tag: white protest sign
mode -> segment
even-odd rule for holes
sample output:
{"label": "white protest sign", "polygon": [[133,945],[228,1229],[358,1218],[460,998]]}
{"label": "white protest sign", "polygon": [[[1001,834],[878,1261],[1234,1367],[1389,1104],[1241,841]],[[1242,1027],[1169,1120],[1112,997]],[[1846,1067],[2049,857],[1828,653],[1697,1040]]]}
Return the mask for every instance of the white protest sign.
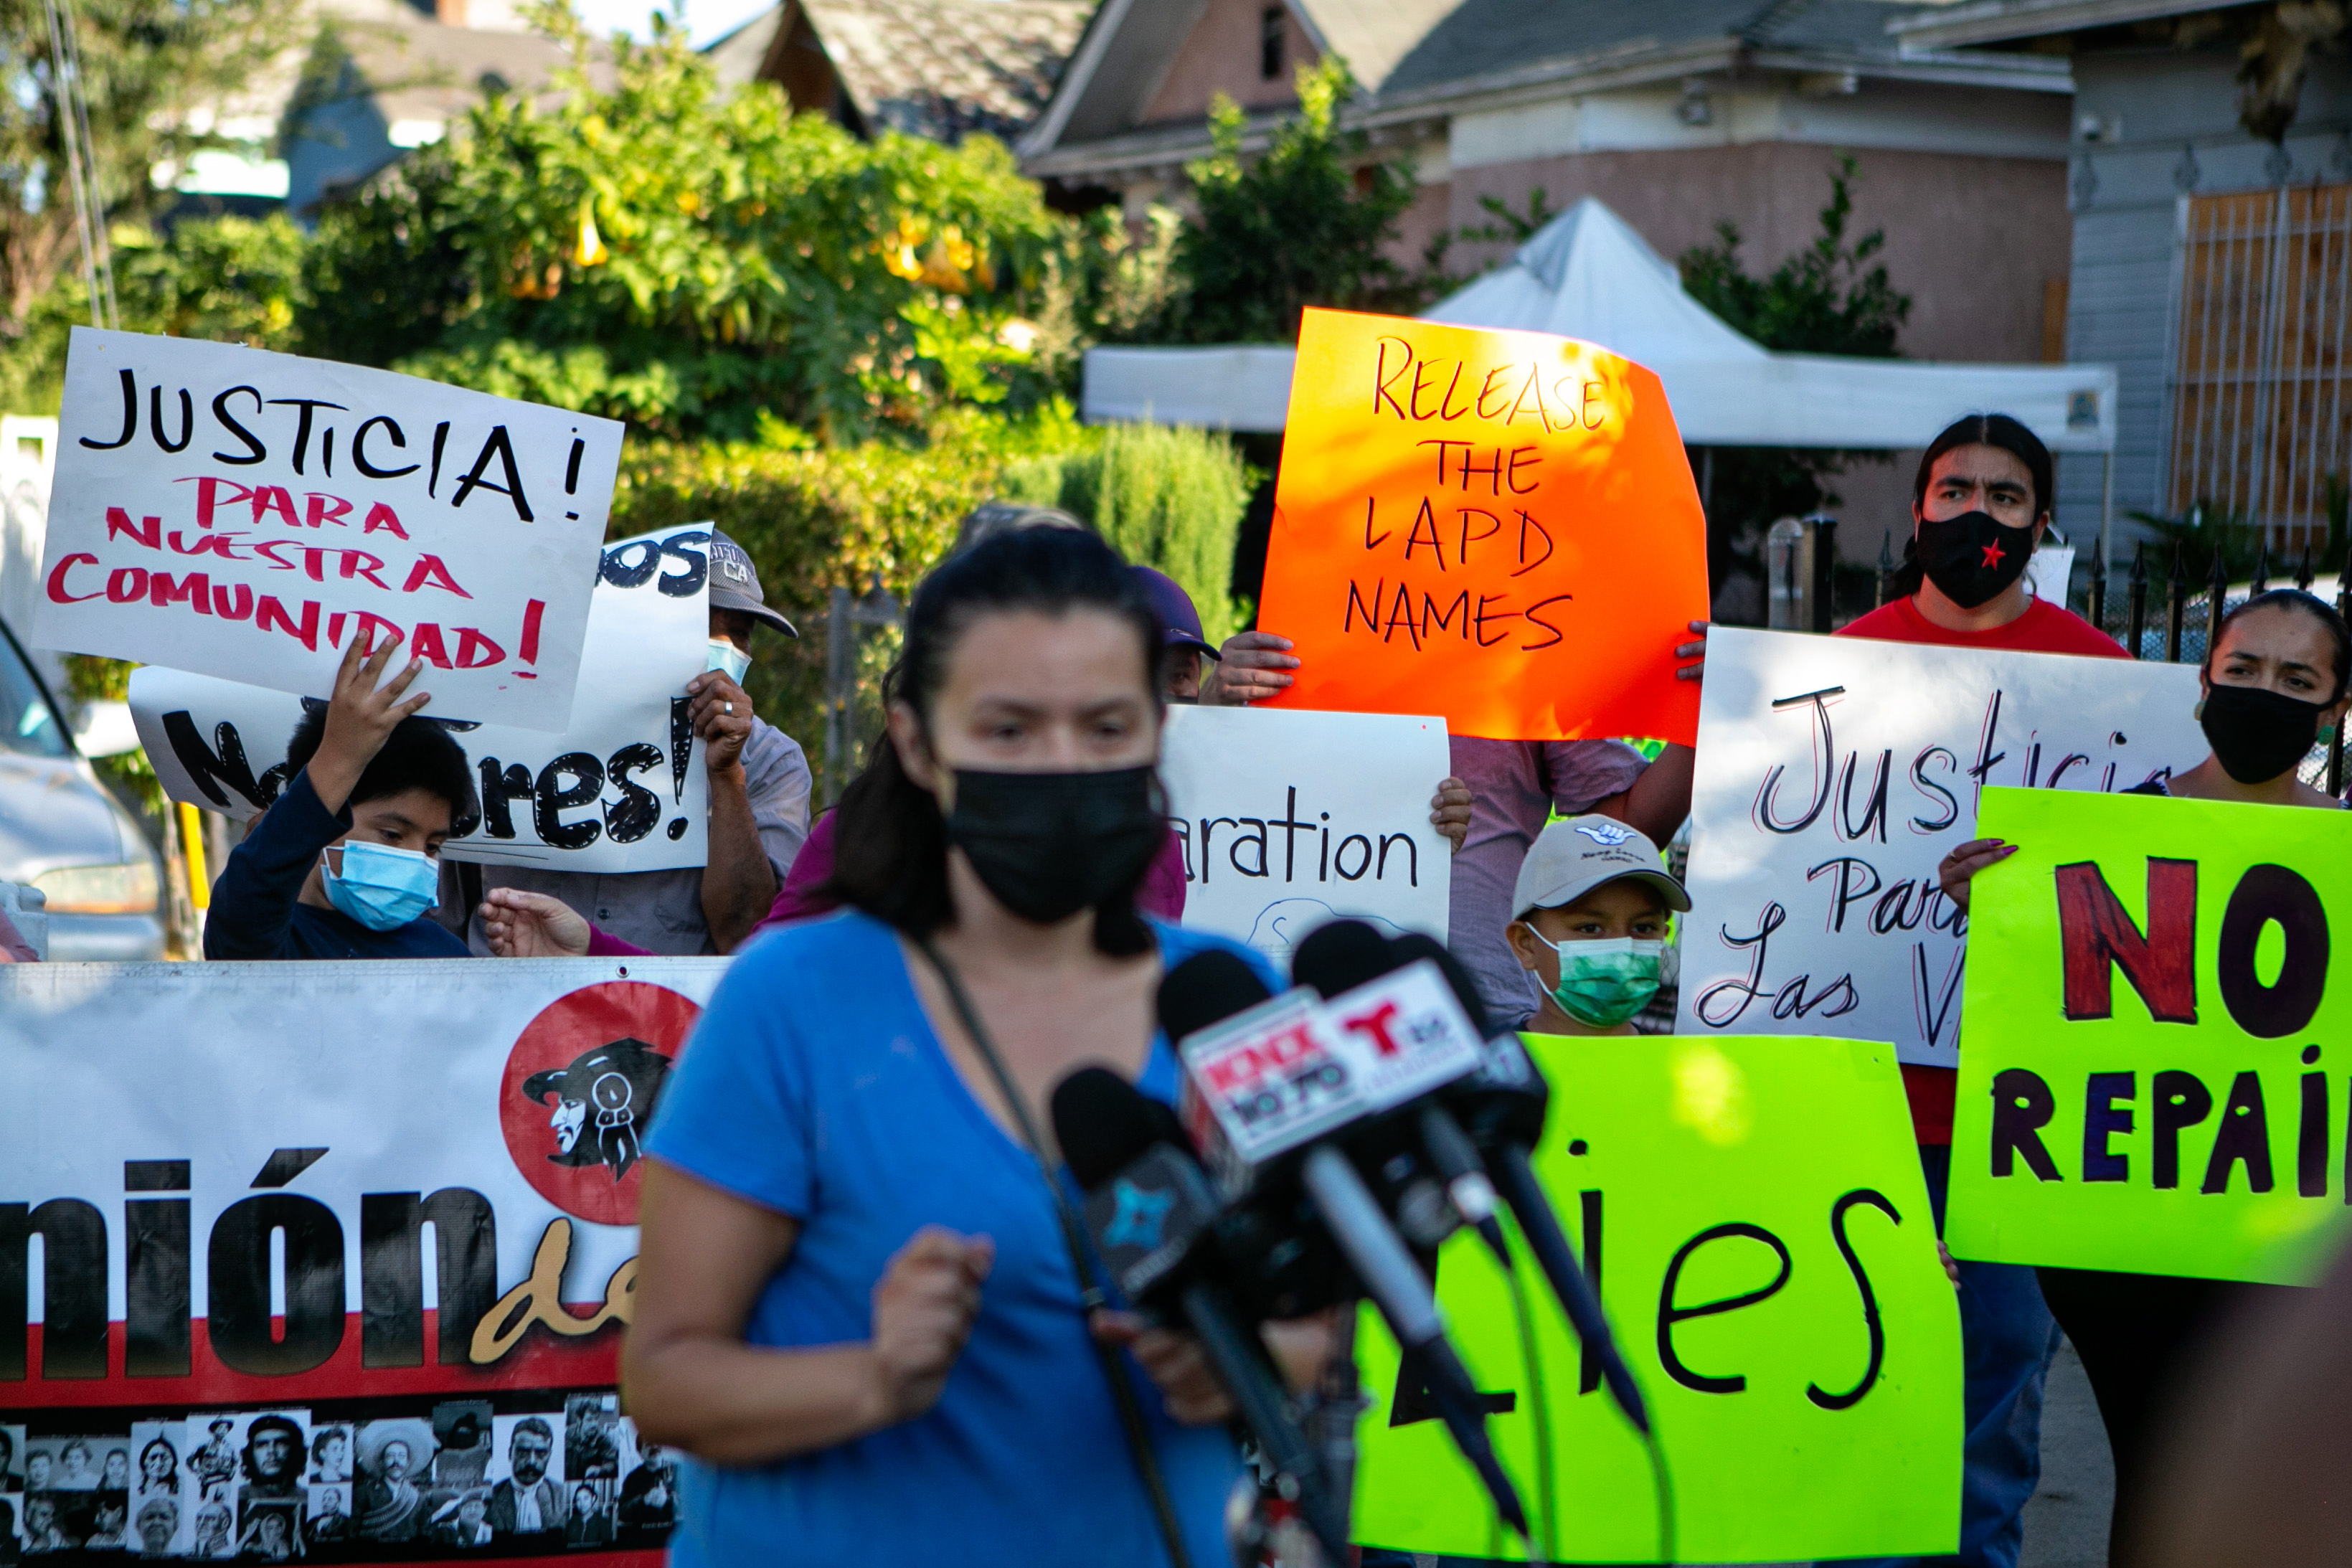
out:
{"label": "white protest sign", "polygon": [[1710,634],[1699,731],[1687,887],[1695,908],[1683,920],[1678,1033],[1831,1035],[1894,1043],[1903,1061],[1955,1066],[1967,920],[1940,892],[1937,864],[1974,832],[1979,795],[1985,784],[2113,792],[2197,764],[2210,750],[2192,714],[2199,694],[2197,667],[2030,653],[2000,652],[1721,627]]}
{"label": "white protest sign", "polygon": [[397,637],[432,667],[435,715],[554,731],[567,719],[623,436],[620,424],[373,369],[211,342],[77,328],[72,331],[38,601],[29,640],[37,646],[163,665],[298,694],[329,689],[345,637],[366,626]]}
{"label": "white protest sign", "polygon": [[1183,925],[1240,940],[1285,965],[1296,942],[1320,924],[1342,916],[1368,920],[1391,934],[1413,930],[1445,939],[1451,847],[1429,822],[1431,796],[1452,768],[1443,718],[1343,712],[1180,706],[1170,710],[1160,766],[1171,822],[1184,847],[1187,881]]}
{"label": "white protest sign", "polygon": [[[310,1558],[437,1555],[424,1526],[499,1476],[515,1419],[536,1418],[553,1449],[549,1469],[614,1563],[656,1567],[672,1515],[630,1507],[660,1475],[614,1399],[622,1331],[633,1313],[644,1132],[727,963],[715,959],[630,958],[624,969],[593,960],[0,966],[0,1080],[21,1088],[0,1100],[0,1279],[30,1287],[0,1290],[0,1430],[12,1431],[21,1474],[26,1432],[81,1435],[95,1455],[168,1434],[178,1475],[139,1472],[134,1486],[164,1493],[156,1555],[202,1556],[205,1515],[266,1495],[299,1522],[341,1515],[360,1539],[311,1537]],[[264,1412],[281,1417],[317,1459],[274,1486],[257,1469],[206,1464],[206,1429]],[[488,1557],[553,1563],[563,1536],[529,1533],[494,1511]],[[407,1475],[383,1463],[394,1440],[409,1446]]]}
{"label": "white protest sign", "polygon": [[[485,816],[447,842],[443,852],[452,859],[593,873],[615,873],[704,866],[707,858],[708,773],[688,721],[684,685],[705,668],[708,647],[708,523],[641,536],[607,548],[593,599],[572,723],[560,733],[446,721],[475,767]],[[289,774],[285,747],[310,699],[149,665],[132,672],[130,699],[140,738],[168,796],[245,819],[274,800]]]}

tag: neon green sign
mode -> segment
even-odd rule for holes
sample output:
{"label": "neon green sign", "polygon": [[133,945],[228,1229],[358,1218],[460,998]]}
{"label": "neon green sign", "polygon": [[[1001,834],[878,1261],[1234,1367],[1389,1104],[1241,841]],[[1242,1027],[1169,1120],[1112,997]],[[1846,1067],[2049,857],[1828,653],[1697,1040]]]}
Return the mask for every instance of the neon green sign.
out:
{"label": "neon green sign", "polygon": [[[1963,1363],[1954,1294],[1936,1254],[1933,1223],[1892,1047],[1801,1037],[1575,1039],[1529,1036],[1527,1043],[1550,1084],[1552,1113],[1535,1163],[1601,1296],[1651,1411],[1672,1493],[1667,1506],[1641,1437],[1611,1404],[1525,1247],[1515,1237],[1516,1287],[1474,1236],[1459,1235],[1442,1250],[1436,1285],[1454,1337],[1488,1402],[1497,1450],[1526,1500],[1542,1556],[1579,1563],[1760,1562],[1951,1552],[1958,1546]],[[1371,1408],[1360,1426],[1355,1534],[1364,1544],[1420,1552],[1523,1559],[1417,1387],[1401,1387],[1395,1343],[1368,1312],[1358,1342]]]}
{"label": "neon green sign", "polygon": [[2352,978],[2335,984],[2331,932],[2351,936],[2352,813],[2146,797],[1987,789],[1979,830],[2021,846],[2017,855],[1980,874],[1973,889],[1948,1244],[1959,1258],[2281,1283],[2312,1283],[2345,1237],[2352,1148]]}

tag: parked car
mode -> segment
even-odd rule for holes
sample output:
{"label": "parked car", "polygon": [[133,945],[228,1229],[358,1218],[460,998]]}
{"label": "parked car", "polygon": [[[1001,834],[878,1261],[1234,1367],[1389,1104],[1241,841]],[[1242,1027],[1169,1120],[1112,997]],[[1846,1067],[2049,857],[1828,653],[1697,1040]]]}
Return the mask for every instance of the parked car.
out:
{"label": "parked car", "polygon": [[0,880],[27,883],[46,894],[52,962],[154,960],[164,956],[161,865],[136,820],[104,786],[77,748],[58,704],[8,627],[0,624]]}

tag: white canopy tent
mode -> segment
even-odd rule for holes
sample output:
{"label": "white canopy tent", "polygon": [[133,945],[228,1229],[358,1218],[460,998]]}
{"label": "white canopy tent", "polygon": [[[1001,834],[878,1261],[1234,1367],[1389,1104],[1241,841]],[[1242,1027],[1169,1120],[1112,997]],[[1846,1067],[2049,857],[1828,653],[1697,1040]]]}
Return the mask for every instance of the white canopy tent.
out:
{"label": "white canopy tent", "polygon": [[[1425,319],[1461,325],[1543,331],[1597,343],[1656,372],[1665,387],[1683,438],[1691,445],[1901,449],[1920,447],[1951,421],[1970,412],[2002,411],[2020,418],[2054,450],[2111,453],[2115,440],[2116,372],[2111,366],[1972,363],[1775,353],[1735,331],[1684,291],[1676,270],[1601,202],[1587,197],[1538,231],[1506,267],[1482,277],[1423,313]],[[1283,428],[1293,352],[1283,346],[1236,345],[1207,348],[1101,348],[1086,355],[1083,414],[1089,420],[1141,420],[1263,431]]]}

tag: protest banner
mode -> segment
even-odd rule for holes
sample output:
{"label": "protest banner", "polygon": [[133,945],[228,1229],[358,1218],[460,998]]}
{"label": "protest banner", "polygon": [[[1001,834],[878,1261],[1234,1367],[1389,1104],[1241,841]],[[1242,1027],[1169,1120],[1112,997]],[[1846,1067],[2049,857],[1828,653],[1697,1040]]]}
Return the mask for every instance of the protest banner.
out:
{"label": "protest banner", "polygon": [[2352,931],[2352,903],[2340,873],[2352,856],[2352,823],[2343,812],[2143,797],[2095,798],[1997,789],[1985,795],[1983,826],[2021,847],[1973,881],[1970,950],[1947,1237],[1954,1256],[1985,1260],[2291,1284],[2314,1284],[2352,1231],[2352,984],[2334,987],[2331,930]]}
{"label": "protest banner", "polygon": [[1672,651],[1708,613],[1704,516],[1673,416],[1655,374],[1592,345],[1539,333],[1467,329],[1408,319],[1309,310],[1302,321],[1258,625],[1291,639],[1303,664],[1277,706],[1444,715],[1453,734],[1531,741],[1635,735],[1691,742],[1699,701],[1693,684],[1676,680]]}
{"label": "protest banner", "polygon": [[2196,667],[1869,641],[1719,626],[1711,632],[1693,799],[1688,887],[1694,908],[1682,921],[1678,1033],[1803,1033],[1892,1041],[1905,1062],[1955,1065],[1967,921],[1939,890],[1938,861],[1978,832],[1978,800],[1988,784],[2105,794],[2195,765],[2210,750],[2193,716],[2199,690]]}
{"label": "protest banner", "polygon": [[394,374],[221,343],[75,327],[68,363],[37,607],[29,640],[37,646],[161,665],[302,695],[329,689],[347,635],[394,638],[426,665],[434,715],[554,731],[568,717],[621,444],[620,424]]}
{"label": "protest banner", "polygon": [[1170,819],[1184,849],[1187,881],[1182,924],[1242,941],[1286,966],[1293,945],[1318,926],[1340,916],[1367,920],[1391,934],[1415,930],[1445,940],[1452,846],[1431,824],[1429,801],[1451,767],[1444,720],[1407,716],[1177,706],[1169,710],[1160,766]]}
{"label": "protest banner", "polygon": [[[18,1485],[7,1501],[18,1521],[44,1512],[79,1542],[110,1508],[133,1546],[168,1556],[299,1555],[316,1561],[417,1561],[467,1554],[653,1568],[676,1506],[668,1459],[639,1442],[614,1398],[619,1329],[632,1311],[641,1136],[666,1078],[726,965],[713,959],[478,963],[454,986],[446,963],[0,966],[0,1429],[17,1459],[0,1470],[20,1483],[49,1470],[24,1461],[80,1443],[110,1473],[120,1450],[131,1482],[85,1490]],[[462,1540],[469,1497],[487,1506],[488,1545]],[[519,1526],[518,1492],[538,1503],[539,1531]]]}
{"label": "protest banner", "polygon": [[[603,874],[704,866],[707,857],[708,774],[689,722],[685,684],[703,670],[708,658],[708,523],[640,536],[606,548],[592,604],[572,722],[562,733],[445,721],[476,768],[484,816],[459,824],[442,852],[451,859]],[[150,666],[132,672],[129,698],[140,737],[167,796],[242,820],[274,801],[289,776],[286,746],[305,709],[324,700]]]}
{"label": "protest banner", "polygon": [[[1484,1395],[1497,1454],[1526,1500],[1546,1560],[1575,1563],[1764,1562],[1951,1552],[1958,1542],[1963,1363],[1956,1300],[1935,1250],[1935,1230],[1895,1057],[1884,1044],[1794,1037],[1527,1037],[1551,1090],[1551,1117],[1534,1162],[1611,1319],[1617,1342],[1644,1395],[1672,1496],[1669,1547],[1664,1482],[1515,1238],[1518,1267],[1507,1276],[1473,1234],[1459,1234],[1441,1249],[1436,1286],[1453,1336]],[[1356,1538],[1365,1545],[1441,1555],[1521,1558],[1422,1389],[1402,1384],[1395,1342],[1368,1312],[1358,1340],[1370,1409],[1359,1428]]]}

